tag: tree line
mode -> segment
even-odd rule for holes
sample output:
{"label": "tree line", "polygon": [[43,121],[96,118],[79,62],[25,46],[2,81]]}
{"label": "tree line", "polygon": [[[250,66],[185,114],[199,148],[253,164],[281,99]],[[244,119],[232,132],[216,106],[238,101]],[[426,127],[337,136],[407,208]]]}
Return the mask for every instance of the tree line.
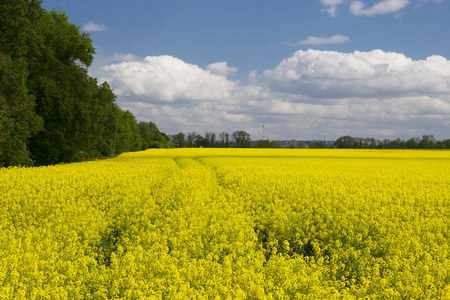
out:
{"label": "tree line", "polygon": [[89,75],[87,69],[92,63],[95,51],[88,33],[81,32],[79,27],[69,22],[67,14],[43,9],[40,0],[2,0],[0,4],[0,166],[29,165],[44,165],[65,162],[71,162],[154,147],[172,147],[167,137],[151,122],[137,122],[135,117],[131,112],[122,110],[116,103],[116,96],[106,82],[100,84],[97,80]]}
{"label": "tree line", "polygon": [[386,139],[382,140],[371,138],[363,138],[347,136],[343,136],[339,138],[333,143],[336,148],[371,149],[450,149],[450,139],[438,140],[431,134],[428,135],[423,135],[422,138],[412,138],[405,140],[399,138],[392,140]]}
{"label": "tree line", "polygon": [[361,149],[450,149],[450,139],[438,140],[431,134],[405,140],[398,138],[393,140],[387,139],[382,140],[373,138],[364,138],[347,136],[343,136],[334,141],[301,141],[295,146],[291,144],[288,146],[282,146],[279,141],[265,140],[252,141],[249,133],[242,131],[236,131],[232,134],[223,131],[218,135],[213,132],[206,132],[204,136],[193,132],[185,134],[181,132],[169,136],[168,138],[176,148],[181,148],[185,147],[192,148],[215,148],[213,147],[228,148],[232,147],[241,148],[279,148],[284,147],[293,148],[338,148]]}
{"label": "tree line", "polygon": [[206,132],[204,136],[201,135],[194,132],[190,132],[186,134],[179,132],[178,134],[170,135],[169,137],[174,146],[178,148],[188,147],[190,148],[194,147],[199,148],[210,148],[217,147],[226,148],[233,147],[246,148],[251,147],[251,143],[250,134],[244,131],[236,131],[231,135],[224,131],[218,135],[214,132]]}
{"label": "tree line", "polygon": [[249,148],[253,147],[260,148],[281,148],[281,144],[277,142],[269,140],[260,140],[253,142],[251,139],[250,134],[245,131],[236,131],[230,134],[224,131],[218,135],[214,132],[206,132],[204,136],[201,135],[194,132],[190,132],[186,134],[179,132],[178,134],[170,135],[169,138],[175,147],[180,148],[186,147],[191,148],[229,148],[233,147],[238,148]]}

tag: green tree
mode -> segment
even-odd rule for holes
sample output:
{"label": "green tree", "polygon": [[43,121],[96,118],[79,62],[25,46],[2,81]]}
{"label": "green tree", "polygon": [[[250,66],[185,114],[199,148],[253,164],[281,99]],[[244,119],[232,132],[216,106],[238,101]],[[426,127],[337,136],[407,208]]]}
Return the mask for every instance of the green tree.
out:
{"label": "green tree", "polygon": [[98,125],[99,129],[96,133],[96,147],[102,156],[108,156],[116,153],[116,137],[118,128],[120,124],[118,122],[118,116],[120,113],[120,109],[116,103],[116,96],[111,89],[108,83],[105,82],[97,87],[95,95],[99,105],[98,108]]}
{"label": "green tree", "polygon": [[184,141],[185,137],[184,133],[180,132],[179,133],[175,135],[172,137],[172,141],[175,147],[180,148],[184,147],[185,142]]}
{"label": "green tree", "polygon": [[250,140],[250,134],[244,131],[237,131],[233,133],[232,136],[235,142],[235,146],[238,148],[247,148],[251,146]]}
{"label": "green tree", "polygon": [[38,53],[38,49],[43,40],[43,38],[40,32],[40,19],[44,11],[40,5],[42,0],[0,0],[0,52],[10,55],[10,59],[23,58],[32,55],[36,56]]}
{"label": "green tree", "polygon": [[354,148],[355,144],[355,140],[353,137],[349,136],[342,136],[337,139],[334,144],[337,148]]}
{"label": "green tree", "polygon": [[194,144],[197,134],[194,132],[189,132],[187,135],[187,147],[192,147],[196,146]]}
{"label": "green tree", "polygon": [[[85,156],[93,156],[98,155],[98,139],[97,132],[102,132],[100,116],[102,108],[106,105],[100,102],[99,89],[97,81],[88,75],[86,67],[91,64],[95,50],[88,34],[79,32],[79,27],[69,22],[65,14],[54,11],[49,12],[43,11],[40,21],[40,29],[45,41],[40,46],[39,55],[30,59],[29,68],[30,73],[27,84],[31,92],[36,98],[36,112],[44,121],[44,130],[35,135],[30,141],[30,149],[38,164],[48,164],[78,160],[81,152]],[[109,87],[103,86],[103,93]],[[110,100],[108,105],[113,105]],[[111,97],[107,99],[115,101]]]}
{"label": "green tree", "polygon": [[20,58],[13,60],[6,55],[0,53],[0,166],[27,165],[32,165],[33,161],[29,157],[27,142],[32,135],[42,129],[42,119],[35,114],[34,110],[35,103],[33,96],[29,94],[25,84],[27,75],[25,67],[25,60]]}
{"label": "green tree", "polygon": [[119,125],[118,130],[116,136],[116,153],[118,154],[126,152],[141,150],[143,145],[143,140],[140,131],[139,127],[133,114],[129,111],[123,111],[121,110],[119,114]]}
{"label": "green tree", "polygon": [[419,146],[415,139],[413,138],[412,138],[406,141],[406,147],[409,149],[418,149],[419,147]]}
{"label": "green tree", "polygon": [[328,148],[328,147],[324,142],[320,141],[313,141],[310,145],[311,148]]}
{"label": "green tree", "polygon": [[259,140],[255,143],[255,147],[258,148],[281,148],[281,144],[277,142],[269,140]]}
{"label": "green tree", "polygon": [[435,144],[436,140],[434,136],[435,135],[430,134],[428,135],[423,135],[423,136],[419,143],[419,147],[423,149],[431,149],[435,148]]}
{"label": "green tree", "polygon": [[223,131],[219,135],[220,143],[222,147],[227,148],[229,147],[229,141],[230,139],[229,134]]}
{"label": "green tree", "polygon": [[205,135],[205,140],[207,140],[207,147],[214,147],[216,142],[216,134],[213,132],[206,132]]}
{"label": "green tree", "polygon": [[205,138],[200,135],[196,135],[193,143],[194,147],[204,148],[209,147],[209,140]]}
{"label": "green tree", "polygon": [[42,129],[42,119],[38,117],[34,111],[35,103],[35,98],[30,94],[26,84],[26,80],[28,76],[28,56],[37,55],[39,46],[42,41],[42,37],[38,32],[40,16],[43,11],[40,6],[40,1],[10,0],[2,0],[0,4],[0,166],[21,165],[32,165],[33,161],[29,158],[28,141],[32,135]]}
{"label": "green tree", "polygon": [[446,149],[450,149],[450,139],[445,139],[447,140],[443,140],[443,143]]}
{"label": "green tree", "polygon": [[143,149],[147,149],[151,146],[153,142],[158,141],[156,142],[161,142],[163,138],[161,133],[157,127],[153,122],[139,122],[138,126],[139,126],[141,137],[142,135],[143,141]]}

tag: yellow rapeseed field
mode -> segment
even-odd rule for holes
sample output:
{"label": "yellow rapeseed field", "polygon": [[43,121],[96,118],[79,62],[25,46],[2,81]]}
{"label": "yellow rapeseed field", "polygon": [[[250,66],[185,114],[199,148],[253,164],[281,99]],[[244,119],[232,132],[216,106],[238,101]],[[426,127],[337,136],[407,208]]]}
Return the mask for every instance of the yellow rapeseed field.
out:
{"label": "yellow rapeseed field", "polygon": [[0,170],[0,299],[327,299],[450,299],[450,151],[348,150],[281,149],[277,150],[247,149],[157,149],[123,154],[113,159],[36,168],[9,168]]}

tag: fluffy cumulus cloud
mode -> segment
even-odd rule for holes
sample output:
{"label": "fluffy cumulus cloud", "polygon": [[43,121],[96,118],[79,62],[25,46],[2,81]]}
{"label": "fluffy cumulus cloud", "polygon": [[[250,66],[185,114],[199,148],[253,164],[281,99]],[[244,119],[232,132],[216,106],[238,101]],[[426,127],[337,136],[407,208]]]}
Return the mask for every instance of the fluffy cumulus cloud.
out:
{"label": "fluffy cumulus cloud", "polygon": [[272,90],[282,92],[294,94],[303,94],[313,97],[321,98],[372,97],[406,96],[447,93],[450,89],[450,61],[440,56],[431,56],[424,60],[413,60],[402,54],[375,50],[368,52],[343,53],[330,51],[309,50],[305,51],[296,51],[293,56],[283,61],[274,69],[266,70],[263,74]]}
{"label": "fluffy cumulus cloud", "polygon": [[97,24],[91,21],[90,21],[82,26],[82,30],[90,32],[101,31],[106,31],[107,29],[107,27],[105,25],[101,24]]}
{"label": "fluffy cumulus cloud", "polygon": [[148,102],[206,101],[215,101],[230,98],[236,87],[236,83],[229,80],[223,76],[214,74],[195,65],[189,64],[177,58],[170,56],[148,56],[143,59],[139,59],[135,56],[127,54],[122,62],[105,66],[98,72],[101,80],[108,81],[119,96],[140,98]]}
{"label": "fluffy cumulus cloud", "polygon": [[154,121],[166,134],[194,132],[202,134],[208,131],[232,133],[237,130],[244,130],[250,133],[253,139],[260,139],[262,135],[260,124],[265,124],[265,138],[273,139],[294,138],[299,139],[336,138],[343,135],[368,136],[379,138],[406,138],[432,133],[438,138],[449,138],[450,118],[450,61],[440,56],[431,56],[423,60],[413,60],[400,53],[393,53],[376,50],[365,52],[342,53],[329,51],[308,50],[298,51],[273,68],[265,71],[260,75],[255,71],[249,72],[249,83],[245,85],[226,78],[237,71],[224,63],[211,64],[204,69],[170,56],[150,56],[142,58],[129,54],[119,54],[114,57],[118,62],[103,67],[94,75],[102,80],[107,80],[118,95],[118,103],[122,108],[131,110],[139,120]]}
{"label": "fluffy cumulus cloud", "polygon": [[350,12],[357,16],[370,16],[381,15],[396,12],[406,7],[410,2],[409,0],[384,0],[377,3],[370,7],[368,7],[365,3],[361,1],[357,1],[353,2],[350,6]]}
{"label": "fluffy cumulus cloud", "polygon": [[230,67],[226,64],[228,63],[224,61],[225,62],[218,62],[210,64],[206,67],[206,70],[210,71],[213,74],[226,77],[233,75],[238,69],[235,67]]}

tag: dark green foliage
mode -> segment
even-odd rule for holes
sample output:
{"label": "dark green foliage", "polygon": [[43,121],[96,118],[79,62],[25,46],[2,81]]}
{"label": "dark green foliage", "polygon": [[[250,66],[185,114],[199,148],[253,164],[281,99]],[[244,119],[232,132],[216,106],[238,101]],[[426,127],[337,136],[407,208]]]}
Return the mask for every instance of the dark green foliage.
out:
{"label": "dark green foliage", "polygon": [[232,136],[235,142],[235,146],[238,148],[247,148],[251,146],[251,143],[250,134],[244,131],[237,131],[233,133]]}
{"label": "dark green foliage", "polygon": [[0,0],[0,53],[8,54],[13,59],[25,57],[30,54],[36,55],[40,44],[43,38],[40,32],[40,24],[39,20],[44,10],[40,6],[41,0]]}
{"label": "dark green foliage", "polygon": [[269,140],[258,140],[255,145],[256,148],[281,148],[281,144],[277,142]]}
{"label": "dark green foliage", "polygon": [[173,146],[168,140],[167,136],[159,131],[156,125],[152,122],[140,122],[139,124],[140,134],[143,140],[143,149],[152,148],[172,148]]}
{"label": "dark green foliage", "polygon": [[185,147],[184,146],[185,142],[184,141],[185,136],[184,133],[180,132],[172,137],[172,141],[174,145],[174,147],[179,148]]}
{"label": "dark green foliage", "polygon": [[27,74],[26,69],[26,61],[22,58],[18,58],[14,60],[10,59],[8,55],[5,55],[0,52],[0,165],[6,166],[21,165],[32,165],[32,160],[28,157],[27,141],[32,134],[42,129],[42,119],[35,114],[34,109],[35,104],[33,95],[28,94],[27,88],[25,84]]}
{"label": "dark green foliage", "polygon": [[436,140],[433,135],[423,135],[422,139],[418,138],[411,138],[406,141],[399,138],[394,140],[384,139],[383,141],[377,140],[373,138],[362,138],[347,136],[343,136],[337,139],[333,145],[337,148],[350,148],[365,149],[363,148],[372,149],[450,149],[450,145],[449,140],[437,141]]}
{"label": "dark green foliage", "polygon": [[224,148],[228,148],[230,145],[230,139],[229,134],[223,131],[223,132],[219,134],[220,144],[220,146]]}
{"label": "dark green foliage", "polygon": [[171,145],[154,124],[138,125],[132,112],[121,110],[116,103],[116,97],[107,83],[99,84],[96,79],[89,76],[86,68],[91,65],[95,51],[88,33],[81,32],[79,27],[69,22],[66,14],[54,11],[48,12],[40,7],[40,1],[4,0],[0,2],[0,166],[21,165],[43,165],[64,162],[82,161],[87,159],[118,154],[123,152],[141,150],[150,147],[170,147]]}
{"label": "dark green foliage", "polygon": [[28,154],[27,141],[31,135],[42,129],[42,120],[34,113],[35,99],[29,92],[26,82],[28,74],[28,53],[38,53],[38,44],[42,37],[38,34],[36,25],[41,15],[40,1],[8,0],[1,0],[0,5],[0,166],[25,165],[31,165],[32,161]]}
{"label": "dark green foliage", "polygon": [[196,136],[193,143],[194,145],[194,147],[202,148],[206,148],[209,147],[209,141],[208,139],[203,137],[200,135],[196,135]]}
{"label": "dark green foliage", "polygon": [[419,146],[415,139],[413,138],[412,138],[406,141],[406,147],[409,149],[418,149],[419,147]]}
{"label": "dark green foliage", "polygon": [[310,144],[310,148],[328,148],[327,144],[321,141],[314,141]]}

